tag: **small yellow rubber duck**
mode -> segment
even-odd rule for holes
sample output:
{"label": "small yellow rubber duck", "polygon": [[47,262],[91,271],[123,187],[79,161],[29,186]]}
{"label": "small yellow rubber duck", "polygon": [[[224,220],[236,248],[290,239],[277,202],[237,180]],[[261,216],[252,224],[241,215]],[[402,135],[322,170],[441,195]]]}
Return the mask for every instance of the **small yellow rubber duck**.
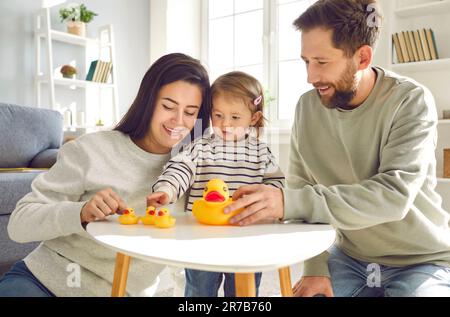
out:
{"label": "small yellow rubber duck", "polygon": [[231,218],[243,210],[242,208],[234,211],[226,215],[223,211],[224,208],[233,202],[232,198],[229,195],[228,187],[224,181],[220,179],[211,179],[207,184],[203,193],[203,198],[195,201],[192,210],[194,215],[199,222],[210,225],[228,225]]}
{"label": "small yellow rubber duck", "polygon": [[156,217],[156,208],[152,206],[150,206],[146,208],[146,215],[142,217],[140,217],[141,222],[145,225],[155,225]]}
{"label": "small yellow rubber duck", "polygon": [[170,216],[169,211],[165,208],[161,208],[158,212],[155,221],[155,226],[159,228],[170,228],[174,226],[176,221],[176,219],[175,218]]}
{"label": "small yellow rubber duck", "polygon": [[118,221],[123,225],[133,225],[138,223],[139,221],[139,217],[136,216],[133,208],[128,208],[123,211],[121,216],[119,216]]}

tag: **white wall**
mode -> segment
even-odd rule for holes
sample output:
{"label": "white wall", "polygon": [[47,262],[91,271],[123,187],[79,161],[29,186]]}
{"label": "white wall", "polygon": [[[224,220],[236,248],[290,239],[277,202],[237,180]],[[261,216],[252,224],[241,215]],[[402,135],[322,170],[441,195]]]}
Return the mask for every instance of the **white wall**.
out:
{"label": "white wall", "polygon": [[152,63],[164,54],[179,52],[187,54],[197,59],[201,59],[201,31],[201,0],[150,0],[150,18],[151,22],[150,47],[150,58]]}
{"label": "white wall", "polygon": [[[118,79],[119,105],[121,115],[129,108],[137,93],[142,78],[150,64],[150,39],[149,0],[83,0],[82,2],[91,10],[100,14],[88,25],[87,36],[96,36],[97,27],[107,24],[113,24],[115,32]],[[35,104],[34,97],[34,61],[33,18],[35,13],[40,9],[41,1],[37,0],[16,0],[14,1],[0,1],[0,43],[1,47],[0,54],[0,101],[31,106]],[[65,30],[65,25],[60,23],[57,10],[52,11],[52,24],[54,29]],[[55,49],[67,50],[69,48],[60,48],[55,45]]]}
{"label": "white wall", "polygon": [[150,62],[151,64],[166,53],[167,26],[167,0],[150,0],[149,17],[150,15]]}
{"label": "white wall", "polygon": [[389,58],[388,54],[389,48],[389,43],[391,39],[390,30],[388,26],[391,22],[389,19],[390,13],[393,9],[393,0],[378,0],[381,9],[384,14],[385,18],[383,22],[384,24],[382,28],[379,42],[375,52],[374,60],[373,64],[380,67],[387,68],[389,64]]}

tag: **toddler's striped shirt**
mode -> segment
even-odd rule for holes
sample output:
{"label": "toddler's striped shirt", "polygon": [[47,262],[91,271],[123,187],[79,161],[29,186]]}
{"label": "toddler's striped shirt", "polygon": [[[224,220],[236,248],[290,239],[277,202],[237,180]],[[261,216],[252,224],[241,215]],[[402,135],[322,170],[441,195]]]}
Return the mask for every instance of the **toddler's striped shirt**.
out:
{"label": "toddler's striped shirt", "polygon": [[205,185],[210,180],[216,178],[222,179],[228,185],[230,196],[240,187],[244,185],[267,184],[280,188],[284,187],[285,178],[268,146],[257,138],[251,135],[240,141],[225,141],[219,137],[213,135],[206,137],[200,138],[186,146],[184,150],[170,160],[164,167],[164,171],[152,187],[153,192],[162,191],[167,193],[171,203],[175,202],[190,189],[187,205],[187,211],[192,211],[192,206],[195,200],[202,198]]}

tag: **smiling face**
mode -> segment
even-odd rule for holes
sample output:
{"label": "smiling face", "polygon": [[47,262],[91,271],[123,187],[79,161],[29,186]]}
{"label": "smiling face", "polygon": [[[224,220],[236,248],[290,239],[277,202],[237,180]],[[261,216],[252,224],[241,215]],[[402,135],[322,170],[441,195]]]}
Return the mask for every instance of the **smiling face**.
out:
{"label": "smiling face", "polygon": [[213,105],[212,112],[212,124],[215,134],[227,141],[238,141],[245,137],[246,133],[248,133],[250,127],[255,125],[257,121],[261,118],[262,113],[258,111],[253,114],[247,105],[243,101],[233,97],[221,94],[217,94],[212,101]]}
{"label": "smiling face", "polygon": [[315,87],[323,105],[329,108],[335,108],[340,107],[345,108],[350,105],[356,94],[360,79],[360,75],[358,71],[357,63],[353,57],[349,58],[345,56],[344,51],[333,47],[332,40],[333,31],[320,28],[316,28],[302,32],[302,59],[306,62],[308,77],[308,82]]}
{"label": "smiling face", "polygon": [[202,92],[199,86],[183,81],[177,81],[166,85],[161,88],[157,98],[148,136],[148,141],[150,152],[157,154],[169,153],[175,145],[190,133],[194,126],[202,103]]}

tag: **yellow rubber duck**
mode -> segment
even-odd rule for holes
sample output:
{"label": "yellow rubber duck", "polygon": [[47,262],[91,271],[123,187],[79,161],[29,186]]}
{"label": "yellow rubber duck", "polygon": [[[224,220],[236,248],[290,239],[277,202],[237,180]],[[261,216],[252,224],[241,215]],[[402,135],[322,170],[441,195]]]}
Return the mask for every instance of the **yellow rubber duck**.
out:
{"label": "yellow rubber duck", "polygon": [[123,225],[133,225],[138,223],[139,221],[139,217],[136,216],[133,208],[128,208],[123,211],[121,216],[119,216],[118,221]]}
{"label": "yellow rubber duck", "polygon": [[194,215],[199,222],[210,225],[228,225],[231,218],[243,210],[242,208],[234,211],[226,215],[223,211],[224,208],[233,202],[232,198],[229,195],[228,187],[224,181],[220,179],[211,179],[207,184],[203,193],[203,198],[195,201],[192,210]]}
{"label": "yellow rubber duck", "polygon": [[156,208],[152,206],[150,206],[146,208],[146,215],[140,218],[141,222],[145,225],[155,225],[156,217]]}
{"label": "yellow rubber duck", "polygon": [[169,211],[165,208],[161,208],[158,212],[155,221],[155,226],[159,228],[170,228],[174,226],[176,221],[176,219],[175,218],[170,216]]}

